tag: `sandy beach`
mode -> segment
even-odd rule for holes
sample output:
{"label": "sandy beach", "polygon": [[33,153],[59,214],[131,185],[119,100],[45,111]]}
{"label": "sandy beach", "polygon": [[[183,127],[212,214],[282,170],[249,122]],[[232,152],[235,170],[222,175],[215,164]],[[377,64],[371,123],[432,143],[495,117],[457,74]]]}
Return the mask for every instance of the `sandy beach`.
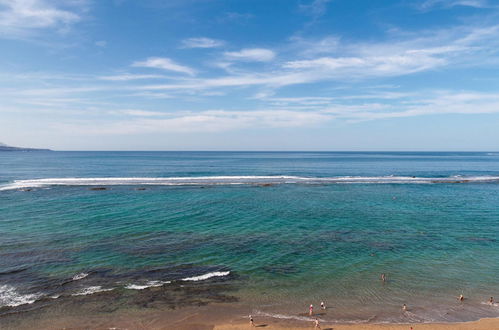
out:
{"label": "sandy beach", "polygon": [[[445,330],[449,329],[456,330],[488,330],[499,329],[499,319],[483,319],[475,322],[438,324],[439,323],[421,324],[360,324],[352,325],[330,324],[321,324],[321,329],[338,330],[410,330],[412,326],[412,330]],[[254,328],[271,329],[313,329],[315,325],[305,326],[298,326],[279,324],[255,323],[256,327]],[[252,329],[248,324],[241,324],[226,324],[213,326],[213,329],[220,330],[233,330]],[[188,328],[188,327],[184,329],[197,329],[196,327]]]}
{"label": "sandy beach", "polygon": [[[254,316],[254,327],[250,326],[248,319],[241,308],[234,304],[222,304],[217,303],[203,306],[174,309],[135,310],[121,311],[115,313],[87,315],[74,313],[68,314],[66,309],[57,310],[51,313],[42,312],[21,318],[15,317],[10,319],[5,317],[0,320],[0,329],[147,329],[204,330],[286,329],[314,329],[313,317],[308,320],[298,320],[282,319],[260,316]],[[476,321],[457,323],[417,323],[395,324],[364,323],[360,324],[346,324],[325,322],[320,324],[321,330],[411,330],[434,330],[499,330],[499,318],[485,318]]]}

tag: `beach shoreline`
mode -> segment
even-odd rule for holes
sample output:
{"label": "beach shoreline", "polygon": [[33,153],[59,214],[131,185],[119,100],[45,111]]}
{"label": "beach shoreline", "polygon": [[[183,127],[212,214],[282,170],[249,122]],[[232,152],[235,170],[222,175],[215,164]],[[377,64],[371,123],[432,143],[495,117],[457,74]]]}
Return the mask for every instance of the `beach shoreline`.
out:
{"label": "beach shoreline", "polygon": [[[454,323],[431,323],[387,324],[370,323],[358,324],[332,324],[328,323],[320,325],[321,329],[338,330],[410,330],[412,326],[412,330],[428,330],[432,329],[439,330],[446,330],[450,329],[457,330],[490,330],[499,329],[499,319],[486,318],[477,321]],[[308,324],[298,325],[276,323],[274,324],[263,322],[259,323],[255,323],[255,328],[276,329],[289,329],[293,330],[314,328],[313,321]],[[253,328],[247,323],[234,323],[228,324],[214,325],[213,330],[240,330]],[[182,329],[189,329],[187,326]]]}
{"label": "beach shoreline", "polygon": [[[156,329],[199,330],[238,330],[263,328],[268,329],[314,329],[315,316],[304,317],[300,320],[294,319],[282,319],[258,315],[254,316],[254,328],[249,323],[249,319],[245,312],[245,308],[236,303],[214,303],[203,306],[194,306],[172,309],[145,309],[123,310],[113,313],[102,313],[91,315],[68,313],[64,308],[55,311],[36,314],[23,313],[8,321],[8,317],[0,317],[0,328],[5,329]],[[320,322],[321,329],[348,330],[411,330],[428,330],[432,329],[439,330],[488,330],[499,329],[499,318],[484,318],[474,321],[450,323],[375,323],[365,322],[361,323],[327,322]]]}

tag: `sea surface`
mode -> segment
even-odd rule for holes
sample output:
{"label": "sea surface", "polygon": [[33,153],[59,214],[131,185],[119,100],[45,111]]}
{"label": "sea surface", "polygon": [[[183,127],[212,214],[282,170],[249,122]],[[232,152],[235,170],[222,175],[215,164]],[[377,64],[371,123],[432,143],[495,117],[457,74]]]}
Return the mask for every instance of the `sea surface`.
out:
{"label": "sea surface", "polygon": [[[499,305],[486,303],[490,296],[499,297],[499,153],[489,152],[87,152],[1,152],[0,157],[0,319],[41,315],[60,308],[107,313],[130,309],[171,308],[220,302],[239,304],[248,314],[285,319],[308,320],[308,305],[313,304],[322,322],[452,322],[499,316]],[[320,312],[321,300],[329,307]],[[463,303],[456,299],[461,293],[466,298]],[[379,280],[382,273],[386,274],[387,282]],[[407,304],[408,311],[402,311],[402,304]]]}

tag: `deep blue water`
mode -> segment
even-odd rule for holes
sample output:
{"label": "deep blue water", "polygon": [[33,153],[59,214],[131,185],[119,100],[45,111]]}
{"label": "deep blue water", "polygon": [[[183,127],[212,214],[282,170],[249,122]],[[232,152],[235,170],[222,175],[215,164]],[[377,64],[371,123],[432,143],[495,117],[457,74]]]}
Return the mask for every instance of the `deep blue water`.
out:
{"label": "deep blue water", "polygon": [[[61,298],[89,296],[94,292],[136,299],[129,292],[168,288],[175,283],[228,283],[236,287],[235,296],[254,314],[301,318],[310,303],[317,305],[322,301],[333,307],[323,320],[346,321],[459,321],[499,315],[499,307],[484,304],[488,297],[499,295],[499,153],[377,152],[2,152],[0,156],[0,304],[0,313],[44,303],[58,304]],[[380,273],[386,273],[389,281],[382,283],[379,279]],[[458,303],[456,296],[465,294],[465,303]],[[411,308],[403,314],[400,307],[405,303]]]}

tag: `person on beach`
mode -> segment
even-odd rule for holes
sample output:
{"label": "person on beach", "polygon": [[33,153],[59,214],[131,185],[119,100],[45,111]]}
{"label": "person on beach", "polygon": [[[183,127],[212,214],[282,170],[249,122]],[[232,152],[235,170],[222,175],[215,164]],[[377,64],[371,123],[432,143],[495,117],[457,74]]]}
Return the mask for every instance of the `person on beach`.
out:
{"label": "person on beach", "polygon": [[315,329],[321,329],[319,322],[320,321],[316,318],[314,322],[315,325]]}
{"label": "person on beach", "polygon": [[463,294],[461,294],[458,299],[458,300],[462,302],[463,300],[464,302],[464,298]]}
{"label": "person on beach", "polygon": [[325,303],[322,301],[321,304],[321,309],[324,310],[326,309]]}
{"label": "person on beach", "polygon": [[312,303],[309,307],[309,315],[312,316],[313,314],[313,307]]}
{"label": "person on beach", "polygon": [[494,300],[493,297],[490,297],[489,302],[490,305],[493,305],[494,304]]}
{"label": "person on beach", "polygon": [[254,321],[252,315],[249,315],[249,318],[250,326],[254,327],[255,326]]}
{"label": "person on beach", "polygon": [[407,305],[405,304],[404,303],[402,309],[404,312],[407,311]]}

